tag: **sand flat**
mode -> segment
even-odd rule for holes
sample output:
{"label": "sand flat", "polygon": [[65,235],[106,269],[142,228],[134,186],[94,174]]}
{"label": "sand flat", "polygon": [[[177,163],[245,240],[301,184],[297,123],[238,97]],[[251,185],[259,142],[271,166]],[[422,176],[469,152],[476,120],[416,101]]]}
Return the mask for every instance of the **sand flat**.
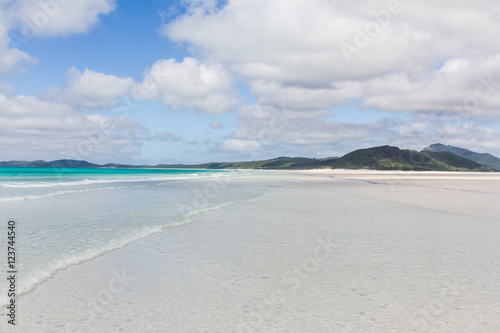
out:
{"label": "sand flat", "polygon": [[135,331],[152,332],[490,332],[500,332],[500,218],[497,214],[500,198],[494,193],[500,183],[493,176],[445,174],[436,175],[388,173],[328,172],[259,172],[248,178],[248,183],[280,179],[281,183],[260,199],[230,205],[191,216],[192,223],[169,229],[119,250],[108,253],[94,260],[62,271],[31,293],[22,297],[21,331],[84,332]]}
{"label": "sand flat", "polygon": [[319,178],[324,177],[347,181],[346,191],[363,195],[389,200],[436,210],[488,218],[500,218],[500,173],[444,172],[418,172],[396,171],[350,170],[305,170],[296,173],[315,175]]}

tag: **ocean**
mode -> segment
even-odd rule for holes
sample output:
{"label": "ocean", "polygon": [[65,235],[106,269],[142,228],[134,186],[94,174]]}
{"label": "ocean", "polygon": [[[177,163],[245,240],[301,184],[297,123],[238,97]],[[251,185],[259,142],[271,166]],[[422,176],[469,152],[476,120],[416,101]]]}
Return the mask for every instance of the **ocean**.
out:
{"label": "ocean", "polygon": [[[103,254],[126,246],[138,240],[172,227],[190,223],[190,217],[201,212],[222,207],[229,204],[257,198],[265,192],[264,188],[228,186],[231,180],[249,174],[249,171],[170,170],[164,169],[99,169],[41,168],[13,168],[1,167],[0,172],[0,210],[5,228],[3,238],[7,238],[7,220],[16,221],[16,242],[18,279],[17,283],[18,295],[22,295],[32,290],[61,270],[95,258]],[[1,293],[0,304],[7,304],[7,294]],[[6,256],[1,256],[1,267],[6,267]],[[2,279],[1,290],[6,290],[6,280]]]}

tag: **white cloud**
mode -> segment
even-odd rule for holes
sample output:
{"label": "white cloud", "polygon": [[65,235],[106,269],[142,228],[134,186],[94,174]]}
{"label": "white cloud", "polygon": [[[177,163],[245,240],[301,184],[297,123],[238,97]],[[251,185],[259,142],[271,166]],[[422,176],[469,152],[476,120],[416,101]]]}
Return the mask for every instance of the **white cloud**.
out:
{"label": "white cloud", "polygon": [[276,82],[272,82],[259,80],[252,83],[251,87],[251,91],[259,97],[258,102],[259,104],[279,106],[290,109],[323,109],[331,107],[333,105],[337,105],[345,103],[348,99],[360,96],[362,86],[357,82],[351,81],[347,81],[336,84],[335,86],[316,88],[294,85],[285,86]]}
{"label": "white cloud", "polygon": [[16,0],[9,9],[8,13],[16,18],[16,24],[23,36],[29,38],[33,36],[54,36],[88,32],[92,28],[99,22],[100,16],[108,14],[116,8],[116,0],[90,0],[82,1],[60,0],[43,0],[39,1],[23,0]]}
{"label": "white cloud", "polygon": [[68,70],[66,76],[66,85],[62,90],[54,88],[45,93],[48,99],[54,99],[76,107],[95,109],[113,108],[121,98],[130,98],[137,102],[154,99],[160,97],[166,106],[172,109],[192,109],[204,114],[217,114],[232,111],[239,102],[235,91],[232,86],[232,76],[221,66],[201,63],[194,58],[185,58],[182,63],[177,63],[175,59],[161,60],[155,63],[150,70],[145,72],[143,81],[139,83],[128,77],[118,77],[86,69],[82,72],[73,67]]}
{"label": "white cloud", "polygon": [[[160,98],[169,109],[190,109],[203,114],[218,114],[235,110],[240,101],[234,88],[235,78],[248,85],[258,103],[240,109],[238,127],[227,141],[218,147],[221,151],[236,152],[272,151],[293,146],[303,152],[347,151],[356,148],[388,143],[417,149],[438,141],[472,149],[487,148],[498,151],[499,133],[480,122],[485,118],[498,119],[500,100],[500,44],[496,42],[500,24],[496,0],[401,1],[397,11],[392,11],[387,22],[377,27],[377,14],[382,21],[390,9],[388,0],[341,1],[335,0],[230,0],[226,3],[214,0],[182,0],[188,7],[186,13],[163,26],[162,32],[172,40],[183,43],[202,61],[186,57],[181,63],[173,59],[160,59],[145,73],[142,82],[88,70],[81,72],[73,68],[68,71],[66,86],[43,100],[32,97],[8,97],[10,86],[0,87],[2,94],[0,118],[15,125],[9,134],[0,134],[1,145],[14,155],[24,150],[9,147],[12,137],[19,136],[23,147],[44,147],[55,154],[65,147],[87,140],[83,132],[98,129],[101,122],[112,118],[118,129],[105,136],[93,156],[117,156],[119,151],[128,156],[137,152],[142,140],[181,141],[181,137],[169,132],[150,133],[136,121],[82,114],[77,108],[101,109],[115,107],[118,98],[128,97],[136,101]],[[8,42],[9,31],[25,32],[25,37],[47,37],[86,32],[97,24],[100,17],[113,11],[117,2],[106,0],[72,1],[62,0],[17,1],[11,7],[0,6],[0,75],[8,75],[22,69],[23,64],[37,61]],[[325,120],[333,107],[347,104],[354,98],[361,108],[412,114],[414,122],[386,119],[364,124]],[[347,60],[341,46],[347,44],[357,48]],[[219,128],[221,123],[216,122],[210,127]],[[125,151],[127,144],[133,151]]]}
{"label": "white cloud", "polygon": [[[497,132],[480,125],[485,119],[498,121],[500,102],[500,44],[495,42],[500,28],[496,0],[398,1],[375,0],[351,1],[309,0],[230,0],[221,9],[211,1],[191,1],[187,13],[164,25],[161,32],[172,40],[187,43],[191,50],[212,61],[227,64],[234,75],[249,85],[257,101],[257,105],[244,107],[239,112],[238,128],[230,139],[263,143],[261,148],[271,152],[273,147],[306,147],[306,151],[347,151],[351,149],[381,144],[395,144],[417,149],[450,136],[451,143],[467,144],[467,140],[455,132],[466,130],[456,121],[469,123],[468,134],[473,138],[466,147],[498,146]],[[413,114],[415,123],[381,120],[365,125],[323,119],[333,107],[353,104],[365,109]],[[346,59],[342,49],[347,43],[357,49]]]}
{"label": "white cloud", "polygon": [[399,128],[398,133],[399,135],[404,136],[415,136],[421,134],[426,130],[427,126],[426,124],[420,123],[416,123],[410,124],[406,123]]}
{"label": "white cloud", "polygon": [[[351,98],[365,98],[364,107],[395,111],[448,111],[469,96],[473,96],[482,77],[494,73],[494,80],[500,80],[500,44],[495,42],[500,28],[500,20],[491,8],[495,7],[495,0],[467,1],[404,1],[368,0],[352,2],[324,0],[231,0],[222,8],[215,7],[213,1],[192,1],[188,13],[163,26],[163,33],[174,41],[187,42],[190,47],[210,59],[228,64],[233,72],[249,83],[261,104],[301,109],[327,108],[345,103]],[[500,106],[499,93],[481,103],[481,108],[474,111],[480,114],[495,112]],[[348,62],[341,48],[346,42],[358,50]]]}
{"label": "white cloud", "polygon": [[66,76],[66,85],[62,90],[54,89],[47,92],[47,98],[58,100],[73,106],[94,109],[112,108],[117,104],[120,98],[130,98],[137,102],[154,99],[160,97],[166,106],[172,109],[192,109],[198,112],[208,114],[218,114],[233,111],[239,101],[236,93],[232,86],[233,82],[230,73],[220,65],[204,64],[193,58],[185,58],[183,62],[179,63],[172,59],[157,61],[150,70],[145,72],[143,81],[139,83],[128,77],[124,78],[97,72],[87,69],[81,72],[73,67],[68,70]]}
{"label": "white cloud", "polygon": [[422,142],[419,147],[424,144],[422,139],[426,139],[426,142],[439,143],[461,147],[463,147],[478,152],[488,152],[500,157],[500,150],[497,143],[500,142],[500,132],[492,129],[480,124],[474,124],[468,123],[466,124],[453,125],[447,124],[433,124],[434,128],[423,135],[414,139],[412,143],[418,143],[418,138]]}
{"label": "white cloud", "polygon": [[[116,6],[116,0],[93,0],[81,1],[59,0],[44,0],[38,1],[24,0],[0,1],[0,76],[11,75],[24,69],[21,64],[24,62],[32,65],[37,63],[36,59],[16,47],[18,43],[25,43],[34,37],[49,37],[87,32],[98,23],[101,15],[109,14]],[[13,32],[13,39],[9,38],[9,32]]]}
{"label": "white cloud", "polygon": [[[220,151],[228,151],[238,153],[238,158],[232,157],[232,159],[254,159],[272,158],[278,156],[309,156],[314,157],[337,156],[345,152],[379,143],[386,144],[385,138],[391,137],[393,133],[389,128],[392,124],[373,123],[365,125],[335,121],[329,121],[321,119],[325,114],[322,110],[297,110],[277,108],[269,106],[258,105],[244,106],[239,112],[239,118],[238,129],[232,133],[227,141],[218,147]],[[367,141],[368,137],[372,142]]]}
{"label": "white cloud", "polygon": [[0,75],[8,75],[16,72],[23,69],[19,65],[20,63],[25,62],[32,64],[36,63],[36,59],[32,58],[32,57],[16,48],[10,48],[9,46],[11,41],[8,35],[8,31],[9,27],[7,26],[8,20],[5,13],[0,6]]}
{"label": "white cloud", "polygon": [[[500,46],[494,43],[500,22],[487,6],[479,6],[469,1],[454,1],[451,7],[447,1],[399,1],[400,6],[390,14],[389,24],[379,25],[380,33],[371,33],[368,28],[378,24],[372,13],[389,12],[388,1],[378,0],[351,2],[323,0],[300,0],[296,1],[280,0],[234,0],[218,11],[195,10],[164,26],[163,33],[174,40],[187,42],[210,57],[230,62],[246,78],[275,80],[289,84],[298,83],[310,85],[325,85],[332,81],[367,78],[393,71],[420,71],[434,66],[442,59],[459,55],[477,55],[479,49],[488,52],[499,52]],[[361,51],[354,55],[351,63],[347,62],[340,47],[341,43],[350,43]],[[365,47],[360,47],[366,28],[369,35]],[[494,4],[493,0],[480,2],[484,4]]]}
{"label": "white cloud", "polygon": [[413,77],[401,72],[368,80],[363,83],[361,96],[366,97],[361,106],[382,110],[393,111],[413,111],[458,113],[475,116],[494,115],[498,116],[498,110],[500,106],[500,55],[469,61],[460,58],[447,60],[441,68],[429,74],[424,73]]}
{"label": "white cloud", "polygon": [[87,69],[82,73],[73,67],[67,71],[66,78],[66,86],[64,90],[58,93],[58,98],[62,99],[67,103],[74,106],[95,109],[110,108],[116,106],[117,100],[122,97],[129,96],[132,90],[137,85],[132,78],[120,78],[112,75],[108,75]]}
{"label": "white cloud", "polygon": [[150,136],[149,132],[138,121],[121,117],[108,117],[97,115],[88,115],[64,104],[53,102],[44,101],[35,97],[23,96],[8,97],[0,94],[0,123],[8,125],[2,127],[0,134],[0,147],[4,159],[57,159],[62,158],[85,159],[106,162],[126,159],[138,155],[141,150],[142,140]]}
{"label": "white cloud", "polygon": [[[366,124],[360,124],[327,120],[322,118],[324,114],[318,110],[289,110],[260,105],[244,106],[239,112],[240,119],[237,130],[231,134],[231,139],[227,141],[237,147],[236,143],[243,142],[252,142],[239,151],[246,152],[253,152],[252,159],[263,156],[270,157],[286,154],[292,154],[306,156],[332,156],[332,150],[337,155],[356,149],[389,144],[411,149],[420,150],[430,144],[438,142],[459,146],[478,151],[486,151],[500,156],[498,145],[500,138],[500,132],[477,123],[453,124],[447,124],[448,117],[417,117],[422,121],[405,122],[398,119],[384,119]],[[231,150],[223,144],[220,149]]]}
{"label": "white cloud", "polygon": [[233,111],[235,107],[239,102],[235,91],[232,86],[233,83],[231,74],[222,66],[213,64],[202,63],[195,59],[187,57],[180,63],[174,59],[158,60],[145,75],[145,79],[141,87],[134,90],[135,97],[139,99],[143,95],[145,99],[160,96],[165,104],[169,107],[173,109],[183,108],[188,109],[193,109],[201,113],[210,114],[218,114]]}
{"label": "white cloud", "polygon": [[220,151],[221,150],[230,151],[243,152],[252,151],[256,151],[262,148],[262,147],[263,146],[261,142],[250,140],[230,139],[225,142],[219,146]]}
{"label": "white cloud", "polygon": [[[339,58],[332,55],[339,47],[328,31],[345,30],[346,20],[332,20],[330,5],[313,0],[303,1],[231,1],[221,12],[193,11],[191,15],[184,16],[165,26],[163,32],[174,41],[187,41],[214,59],[230,61],[235,69],[249,78],[279,79],[285,81],[304,80],[308,78],[312,81],[329,80],[329,76],[337,65]],[[311,59],[315,60],[314,65]],[[314,21],[309,20],[314,17]]]}
{"label": "white cloud", "polygon": [[275,142],[300,145],[324,145],[333,144],[339,141],[358,140],[372,134],[369,126],[333,121],[325,121],[318,119],[325,114],[319,110],[315,112],[287,110],[266,106],[255,105],[243,107],[239,112],[240,118],[238,130],[233,134],[233,138],[243,140],[252,140],[265,143],[271,143]]}

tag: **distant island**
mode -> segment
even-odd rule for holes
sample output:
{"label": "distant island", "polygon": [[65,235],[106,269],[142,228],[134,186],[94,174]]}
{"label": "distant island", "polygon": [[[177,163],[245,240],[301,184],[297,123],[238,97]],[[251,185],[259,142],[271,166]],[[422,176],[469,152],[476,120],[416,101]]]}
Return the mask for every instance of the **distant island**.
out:
{"label": "distant island", "polygon": [[424,152],[430,151],[433,152],[449,152],[462,157],[468,159],[485,166],[496,170],[500,170],[500,159],[490,154],[486,153],[477,153],[466,149],[437,143],[438,144],[433,144],[423,149]]}
{"label": "distant island", "polygon": [[42,160],[32,161],[12,161],[0,162],[0,167],[33,167],[56,168],[147,168],[170,169],[258,169],[281,170],[318,169],[353,169],[423,171],[458,171],[481,172],[498,172],[500,168],[500,159],[490,154],[480,154],[461,148],[439,144],[434,144],[425,148],[420,152],[388,145],[356,150],[341,157],[320,158],[288,157],[280,157],[267,160],[236,162],[215,162],[200,164],[160,164],[155,166],[139,165],[115,164],[111,163],[103,165],[94,164],[86,161],[71,160],[67,159],[48,162]]}

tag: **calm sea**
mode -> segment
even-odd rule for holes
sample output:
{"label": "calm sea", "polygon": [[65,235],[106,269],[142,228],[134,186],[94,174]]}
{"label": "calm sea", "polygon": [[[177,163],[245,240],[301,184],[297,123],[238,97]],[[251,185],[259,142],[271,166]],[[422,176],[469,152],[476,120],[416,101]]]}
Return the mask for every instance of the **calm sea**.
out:
{"label": "calm sea", "polygon": [[[107,252],[121,248],[140,239],[172,227],[190,223],[190,216],[206,210],[216,209],[232,203],[254,199],[263,195],[266,191],[264,187],[249,187],[239,181],[251,171],[229,171],[142,169],[86,169],[12,168],[0,167],[0,215],[3,222],[2,245],[7,238],[7,223],[9,219],[15,219],[17,236],[15,247],[17,252],[18,290],[22,293],[28,292],[60,270],[90,260]],[[6,267],[6,252],[0,259],[1,267]],[[4,304],[7,296],[2,293],[0,303]],[[7,283],[2,280],[0,285],[4,291]]]}

